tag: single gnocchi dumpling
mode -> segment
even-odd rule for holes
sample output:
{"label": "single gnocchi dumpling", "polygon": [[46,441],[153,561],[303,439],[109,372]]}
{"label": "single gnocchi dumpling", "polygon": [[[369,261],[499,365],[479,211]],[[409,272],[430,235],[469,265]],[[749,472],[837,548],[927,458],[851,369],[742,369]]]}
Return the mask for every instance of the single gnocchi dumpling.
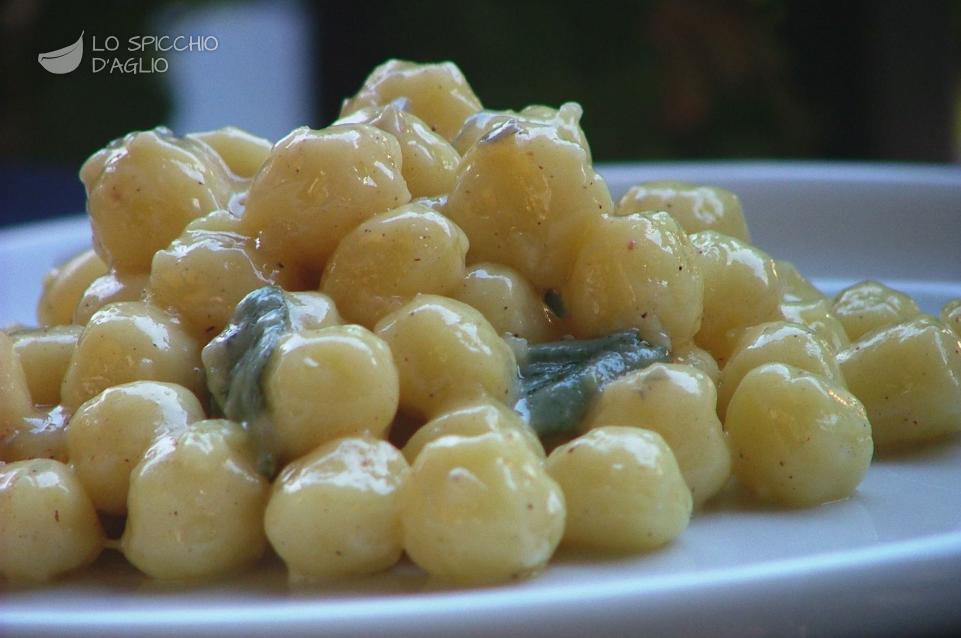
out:
{"label": "single gnocchi dumpling", "polygon": [[74,310],[83,296],[86,289],[98,278],[107,273],[107,266],[99,256],[92,249],[83,252],[47,273],[44,278],[43,291],[37,309],[38,322],[42,326],[68,325],[73,322]]}
{"label": "single gnocchi dumpling", "polygon": [[415,299],[383,318],[376,326],[375,332],[390,345],[400,378],[400,408],[411,414],[428,419],[454,405],[484,396],[510,404],[516,391],[517,365],[513,351],[481,314],[473,308],[455,300],[433,295],[418,295]]}
{"label": "single gnocchi dumpling", "polygon": [[915,444],[961,431],[961,339],[941,322],[926,314],[907,321],[873,331],[838,354],[838,362],[851,390],[865,406],[871,422],[874,440],[879,449]]}
{"label": "single gnocchi dumpling", "polygon": [[489,132],[463,157],[454,189],[449,195],[445,213],[463,229],[470,239],[469,263],[492,262],[507,265],[519,271],[537,287],[560,288],[567,279],[583,238],[603,213],[611,211],[612,204],[606,183],[594,170],[583,148],[561,137],[556,127],[511,119]]}
{"label": "single gnocchi dumpling", "polygon": [[122,302],[109,305],[96,312],[82,332],[63,380],[61,391],[62,404],[71,411],[109,387],[137,380],[148,380],[175,383],[190,389],[198,397],[206,397],[203,368],[200,357],[201,344],[173,317],[155,306],[141,302]]}
{"label": "single gnocchi dumpling", "polygon": [[338,120],[333,124],[369,124],[395,136],[400,146],[402,157],[402,173],[412,198],[439,196],[448,193],[453,187],[460,156],[447,140],[435,132],[421,119],[406,110],[410,105],[409,100],[400,98],[382,108],[367,107]]}
{"label": "single gnocchi dumpling", "polygon": [[533,574],[544,567],[554,552],[564,532],[565,514],[564,496],[559,486],[544,470],[540,459],[527,448],[496,433],[478,436],[444,436],[426,445],[418,455],[409,479],[401,493],[401,511],[405,550],[412,560],[432,576],[449,581],[484,583],[514,579]]}
{"label": "single gnocchi dumpling", "polygon": [[560,138],[579,145],[586,153],[588,162],[591,162],[591,150],[587,139],[580,125],[583,110],[579,103],[573,102],[566,102],[556,109],[541,105],[530,105],[518,112],[509,110],[503,111],[480,111],[470,116],[452,142],[453,146],[461,155],[465,155],[480,139],[497,127],[511,119],[556,127]]}
{"label": "single gnocchi dumpling", "polygon": [[372,215],[403,205],[410,200],[410,194],[401,174],[402,158],[400,146],[394,136],[368,125],[343,125],[315,131],[301,126],[278,142],[251,184],[242,221],[243,234],[256,238],[266,249],[277,253],[281,261],[297,264],[319,272],[342,238],[354,228]]}
{"label": "single gnocchi dumpling", "polygon": [[83,326],[87,324],[95,313],[105,306],[112,303],[131,301],[140,301],[144,299],[149,288],[150,274],[145,272],[123,273],[112,270],[93,281],[84,292],[73,313],[73,324]]}
{"label": "single gnocchi dumpling", "polygon": [[791,506],[811,506],[847,497],[854,493],[864,476],[873,456],[872,429],[863,405],[854,395],[823,377],[782,363],[771,363],[754,368],[742,379],[729,403],[725,425],[732,447],[734,472],[739,482],[761,499]]}
{"label": "single gnocchi dumpling", "polygon": [[393,59],[382,64],[373,70],[355,96],[344,101],[339,116],[344,117],[366,107],[387,105],[400,97],[409,101],[408,110],[426,123],[429,127],[447,140],[452,140],[468,117],[481,109],[481,104],[458,67],[452,62],[421,64]]}
{"label": "single gnocchi dumpling", "polygon": [[625,215],[637,212],[665,211],[672,215],[688,234],[711,229],[750,244],[750,236],[740,201],[736,194],[723,188],[673,181],[654,181],[633,186],[618,202],[615,215]]}
{"label": "single gnocchi dumpling", "polygon": [[606,426],[597,428],[555,449],[547,459],[546,471],[557,481],[564,493],[567,509],[567,520],[562,543],[575,547],[610,552],[639,552],[651,550],[676,538],[688,525],[692,510],[692,497],[671,450],[660,435],[655,432],[633,427]]}
{"label": "single gnocchi dumpling", "polygon": [[205,419],[204,411],[198,399],[187,389],[174,384],[149,381],[138,381],[106,389],[83,404],[71,418],[66,429],[66,442],[72,466],[97,510],[114,515],[125,515],[130,474],[155,438],[167,434],[180,434],[189,424]]}
{"label": "single gnocchi dumpling", "polygon": [[784,363],[820,376],[842,388],[846,387],[844,377],[835,358],[835,351],[811,330],[799,324],[780,321],[762,323],[747,329],[723,369],[718,389],[718,413],[723,421],[728,405],[739,384],[747,373],[759,366],[768,363]]}
{"label": "single gnocchi dumpling", "polygon": [[[717,394],[713,383],[706,374],[691,366],[659,363],[623,376],[606,386],[582,423],[582,430],[606,429],[612,425],[642,428],[658,433],[671,449],[690,492],[695,507],[699,506],[719,491],[729,479],[731,472],[731,457],[726,438],[715,410]],[[606,445],[615,446],[614,439],[602,438]]]}
{"label": "single gnocchi dumpling", "polygon": [[697,344],[710,352],[722,367],[746,327],[777,319],[782,290],[775,263],[766,253],[739,240],[713,231],[703,231],[691,235],[690,240],[695,249],[704,283],[703,318],[695,339]]}
{"label": "single gnocchi dumpling", "polygon": [[338,308],[346,320],[372,328],[382,318],[420,293],[444,295],[452,291],[463,279],[468,242],[467,237],[458,226],[442,215],[422,205],[409,204],[372,217],[350,232],[340,243],[328,262],[321,281],[321,289],[335,300]]}
{"label": "single gnocchi dumpling", "polygon": [[440,414],[419,428],[408,441],[402,451],[409,463],[414,463],[421,450],[430,443],[444,436],[479,436],[493,432],[504,436],[507,440],[526,447],[537,456],[541,458],[545,458],[545,451],[535,432],[522,420],[518,414],[501,403],[487,398],[457,406],[451,410]]}
{"label": "single gnocchi dumpling", "polygon": [[941,310],[940,314],[940,318],[943,323],[961,337],[961,299],[955,299],[946,303]]}
{"label": "single gnocchi dumpling", "polygon": [[62,381],[82,331],[82,326],[74,325],[61,325],[33,330],[18,331],[11,335],[13,344],[23,367],[33,404],[41,405],[56,405],[60,403],[60,390]]}
{"label": "single gnocchi dumpling", "polygon": [[564,297],[569,309],[576,335],[586,337],[596,337],[627,328],[637,328],[648,341],[662,345],[690,341],[701,326],[704,284],[694,249],[686,234],[669,214],[662,212],[603,217],[587,237],[578,254]]}
{"label": "single gnocchi dumpling", "polygon": [[230,573],[259,559],[266,545],[263,517],[269,493],[269,483],[255,471],[244,430],[238,424],[224,420],[206,420],[191,424],[182,433],[161,435],[150,447],[131,475],[128,497],[128,517],[121,541],[121,548],[126,558],[136,567],[151,577],[159,579],[199,579]]}
{"label": "single gnocchi dumpling", "polygon": [[60,462],[46,459],[35,459],[0,465],[0,575],[12,581],[46,581],[64,573],[92,563],[101,552],[104,542],[104,535],[95,511],[87,495],[69,467]]}
{"label": "single gnocchi dumpling", "polygon": [[219,129],[189,134],[187,138],[196,139],[211,147],[220,157],[232,173],[238,177],[246,179],[252,178],[264,162],[271,151],[272,145],[270,141],[233,126],[228,126]]}
{"label": "single gnocchi dumpling", "polygon": [[556,337],[548,310],[537,291],[519,272],[506,266],[484,262],[469,267],[458,287],[451,292],[452,297],[473,307],[481,312],[499,334],[507,333],[526,339],[531,342],[543,342]]}
{"label": "single gnocchi dumpling", "polygon": [[[153,259],[150,277],[150,287],[153,303],[173,310],[202,341],[206,341],[224,328],[238,302],[251,291],[267,285],[280,285],[286,288],[296,287],[297,281],[293,265],[288,268],[281,262],[270,260],[252,239],[236,232],[209,230],[194,226],[195,222],[167,247],[156,252]],[[205,217],[197,222],[204,223]]]}
{"label": "single gnocchi dumpling", "polygon": [[785,320],[806,326],[831,347],[835,353],[849,346],[850,340],[844,327],[834,313],[831,301],[825,298],[800,301],[782,301],[779,307],[781,317]]}
{"label": "single gnocchi dumpling", "polygon": [[387,344],[368,330],[357,325],[345,325],[288,334],[281,338],[269,359],[261,381],[267,408],[273,427],[273,442],[282,461],[290,461],[305,454],[319,445],[340,437],[366,435],[377,438],[385,435],[397,411],[399,391],[398,373]]}
{"label": "single gnocchi dumpling", "polygon": [[851,342],[860,339],[871,331],[908,320],[920,314],[920,310],[915,301],[908,295],[890,288],[879,282],[867,280],[853,285],[839,292],[834,299],[834,313],[843,325]]}
{"label": "single gnocchi dumpling", "polygon": [[226,207],[233,192],[234,184],[223,161],[206,144],[193,140],[175,138],[166,128],[132,133],[92,156],[81,168],[80,176],[86,188],[87,202],[96,251],[110,267],[121,272],[148,272],[154,253],[174,240],[189,222],[214,210]]}
{"label": "single gnocchi dumpling", "polygon": [[387,442],[362,438],[344,438],[330,441],[285,467],[275,481],[265,514],[264,525],[270,544],[286,564],[293,579],[324,579],[357,576],[385,570],[397,562],[402,553],[401,513],[399,492],[409,476],[409,467],[402,454]]}

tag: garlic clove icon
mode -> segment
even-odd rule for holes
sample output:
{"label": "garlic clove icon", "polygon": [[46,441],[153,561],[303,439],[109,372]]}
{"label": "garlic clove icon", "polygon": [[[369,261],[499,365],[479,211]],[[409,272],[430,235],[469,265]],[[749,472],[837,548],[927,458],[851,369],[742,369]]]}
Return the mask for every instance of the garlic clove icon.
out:
{"label": "garlic clove icon", "polygon": [[77,41],[67,46],[57,50],[39,54],[38,61],[47,71],[57,74],[65,74],[74,71],[79,65],[82,59],[83,53],[83,38],[84,32],[81,32],[80,36]]}

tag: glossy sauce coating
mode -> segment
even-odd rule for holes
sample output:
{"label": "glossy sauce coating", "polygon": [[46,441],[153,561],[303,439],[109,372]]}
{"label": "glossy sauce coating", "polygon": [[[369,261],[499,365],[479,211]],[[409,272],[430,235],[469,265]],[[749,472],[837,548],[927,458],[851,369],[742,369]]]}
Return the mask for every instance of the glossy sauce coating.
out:
{"label": "glossy sauce coating", "polygon": [[[961,343],[957,339],[958,302],[944,306],[940,321],[920,315],[911,298],[874,282],[861,282],[829,300],[792,265],[754,248],[738,196],[717,186],[662,181],[636,184],[615,205],[595,168],[578,104],[486,110],[456,65],[392,60],[376,68],[326,128],[299,127],[275,143],[233,127],[178,136],[163,128],[131,133],[92,155],[82,168],[94,246],[49,272],[37,314],[47,330],[0,332],[0,578],[48,580],[92,561],[105,542],[150,578],[180,581],[221,577],[253,566],[270,542],[294,581],[346,579],[392,569],[404,551],[424,574],[442,583],[483,584],[534,576],[547,566],[560,543],[600,556],[651,551],[678,537],[701,505],[728,488],[783,507],[811,506],[857,495],[876,443],[881,449],[920,444],[961,429]],[[104,541],[96,513],[127,518],[121,541]]]}

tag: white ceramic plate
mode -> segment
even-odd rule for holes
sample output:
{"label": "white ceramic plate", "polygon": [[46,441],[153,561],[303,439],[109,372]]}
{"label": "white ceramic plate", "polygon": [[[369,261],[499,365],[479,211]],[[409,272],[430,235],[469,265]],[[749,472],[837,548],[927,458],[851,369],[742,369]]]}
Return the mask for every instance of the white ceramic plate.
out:
{"label": "white ceramic plate", "polygon": [[[146,581],[110,552],[86,573],[39,589],[0,588],[0,634],[60,635],[81,634],[108,636],[207,634],[211,635],[502,636],[695,635],[734,636],[919,634],[961,627],[961,440],[955,438],[941,444],[875,461],[854,498],[808,510],[782,510],[754,505],[733,490],[696,517],[677,543],[650,555],[601,561],[560,554],[542,576],[531,581],[480,589],[434,589],[415,568],[405,564],[386,576],[325,587],[289,588],[276,560],[232,581],[188,588],[164,587]],[[914,295],[926,311],[936,313],[946,299],[961,296],[961,170],[956,168],[833,164],[729,164],[608,165],[603,171],[617,197],[632,183],[650,179],[675,178],[724,185],[741,194],[756,243],[777,257],[790,259],[831,293],[851,281],[873,276]],[[72,219],[0,231],[0,323],[31,322],[43,270],[89,243],[85,222]]]}

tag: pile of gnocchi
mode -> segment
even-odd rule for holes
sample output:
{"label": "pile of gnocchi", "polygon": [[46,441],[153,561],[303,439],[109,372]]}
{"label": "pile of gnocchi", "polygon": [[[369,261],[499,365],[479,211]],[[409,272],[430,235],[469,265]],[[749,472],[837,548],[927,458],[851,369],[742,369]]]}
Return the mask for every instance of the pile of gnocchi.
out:
{"label": "pile of gnocchi", "polygon": [[0,576],[12,582],[48,580],[90,564],[105,550],[117,551],[150,578],[185,581],[229,576],[274,551],[296,580],[333,580],[387,571],[405,555],[430,576],[451,583],[492,583],[536,575],[561,546],[602,554],[644,553],[677,539],[700,508],[732,481],[761,501],[807,508],[853,495],[878,449],[917,444],[961,430],[961,299],[947,304],[938,318],[923,314],[911,298],[874,281],[861,282],[828,299],[793,268],[753,246],[737,195],[717,187],[673,182],[639,183],[616,202],[594,167],[578,104],[486,111],[454,63],[418,64],[393,60],[376,68],[327,129],[298,128],[275,144],[232,127],[178,137],[164,128],[131,133],[92,155],[81,168],[94,246],[47,274],[37,313],[40,327],[0,331]]}

